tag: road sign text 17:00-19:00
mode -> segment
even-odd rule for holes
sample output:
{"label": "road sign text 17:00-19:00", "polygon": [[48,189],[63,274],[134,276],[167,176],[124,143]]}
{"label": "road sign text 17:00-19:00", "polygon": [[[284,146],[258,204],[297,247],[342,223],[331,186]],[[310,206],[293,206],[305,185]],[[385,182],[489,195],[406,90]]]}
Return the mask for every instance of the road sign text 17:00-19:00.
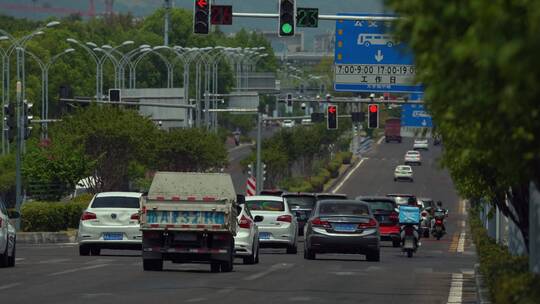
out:
{"label": "road sign text 17:00-19:00", "polygon": [[373,84],[406,85],[414,82],[415,73],[416,73],[414,65],[389,65],[373,64],[375,65],[367,64],[336,64],[335,69],[336,81],[340,83],[360,83]]}

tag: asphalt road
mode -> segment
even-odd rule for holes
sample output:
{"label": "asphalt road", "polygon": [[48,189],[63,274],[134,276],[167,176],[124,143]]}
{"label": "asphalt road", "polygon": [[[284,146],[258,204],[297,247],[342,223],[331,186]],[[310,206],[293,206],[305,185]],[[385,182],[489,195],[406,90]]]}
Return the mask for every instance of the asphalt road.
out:
{"label": "asphalt road", "polygon": [[368,155],[337,191],[346,193],[351,197],[362,194],[384,194],[392,192],[407,192],[442,200],[450,211],[448,226],[449,234],[439,241],[423,239],[422,246],[413,258],[408,258],[389,243],[384,242],[380,262],[366,262],[363,256],[349,255],[318,255],[315,261],[303,260],[302,248],[297,255],[286,255],[283,250],[266,249],[262,251],[260,264],[252,266],[236,264],[233,273],[209,273],[209,265],[165,263],[165,272],[144,272],[138,251],[102,251],[102,257],[79,257],[76,244],[28,246],[19,246],[16,268],[0,269],[0,295],[2,303],[183,303],[413,303],[472,303],[475,298],[471,272],[476,258],[464,227],[463,206],[454,190],[448,174],[438,169],[435,160],[440,151],[434,149],[422,154],[426,163],[419,167],[415,167],[415,183],[393,183],[392,173],[396,164],[400,163],[406,150],[412,146],[411,140],[400,144],[378,144],[372,154]]}

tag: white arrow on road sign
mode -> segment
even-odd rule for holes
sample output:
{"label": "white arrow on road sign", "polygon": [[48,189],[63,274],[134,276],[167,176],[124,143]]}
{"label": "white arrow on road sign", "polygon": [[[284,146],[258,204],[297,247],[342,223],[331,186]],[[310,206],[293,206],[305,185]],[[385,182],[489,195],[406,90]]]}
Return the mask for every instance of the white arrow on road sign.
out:
{"label": "white arrow on road sign", "polygon": [[377,54],[375,56],[375,60],[378,62],[382,61],[384,58],[384,56],[381,51],[382,50],[378,50]]}
{"label": "white arrow on road sign", "polygon": [[425,126],[427,125],[427,121],[424,119],[422,122],[422,126],[426,127]]}

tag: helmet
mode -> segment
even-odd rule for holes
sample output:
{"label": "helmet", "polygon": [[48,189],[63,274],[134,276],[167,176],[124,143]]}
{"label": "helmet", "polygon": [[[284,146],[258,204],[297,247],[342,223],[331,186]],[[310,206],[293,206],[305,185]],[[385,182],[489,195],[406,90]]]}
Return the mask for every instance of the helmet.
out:
{"label": "helmet", "polygon": [[417,206],[417,202],[415,198],[413,197],[409,197],[407,203],[408,205],[413,206]]}
{"label": "helmet", "polygon": [[442,201],[437,201],[436,205],[439,207],[442,207]]}

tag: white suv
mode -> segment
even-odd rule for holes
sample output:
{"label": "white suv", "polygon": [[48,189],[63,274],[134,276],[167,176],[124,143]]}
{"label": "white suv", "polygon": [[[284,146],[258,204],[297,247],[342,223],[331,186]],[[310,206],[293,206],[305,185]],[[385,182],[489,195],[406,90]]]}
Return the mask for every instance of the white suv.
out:
{"label": "white suv", "polygon": [[[15,228],[10,223],[7,209],[3,202],[0,199],[0,267],[11,267],[15,266],[16,252],[16,232]],[[18,214],[13,214],[12,218],[13,217],[18,217]]]}
{"label": "white suv", "polygon": [[105,192],[96,194],[81,217],[78,233],[79,253],[84,256],[89,254],[96,255],[100,255],[100,249],[133,249],[140,250],[142,245],[142,235],[139,225],[139,217],[141,193],[131,192]]}

